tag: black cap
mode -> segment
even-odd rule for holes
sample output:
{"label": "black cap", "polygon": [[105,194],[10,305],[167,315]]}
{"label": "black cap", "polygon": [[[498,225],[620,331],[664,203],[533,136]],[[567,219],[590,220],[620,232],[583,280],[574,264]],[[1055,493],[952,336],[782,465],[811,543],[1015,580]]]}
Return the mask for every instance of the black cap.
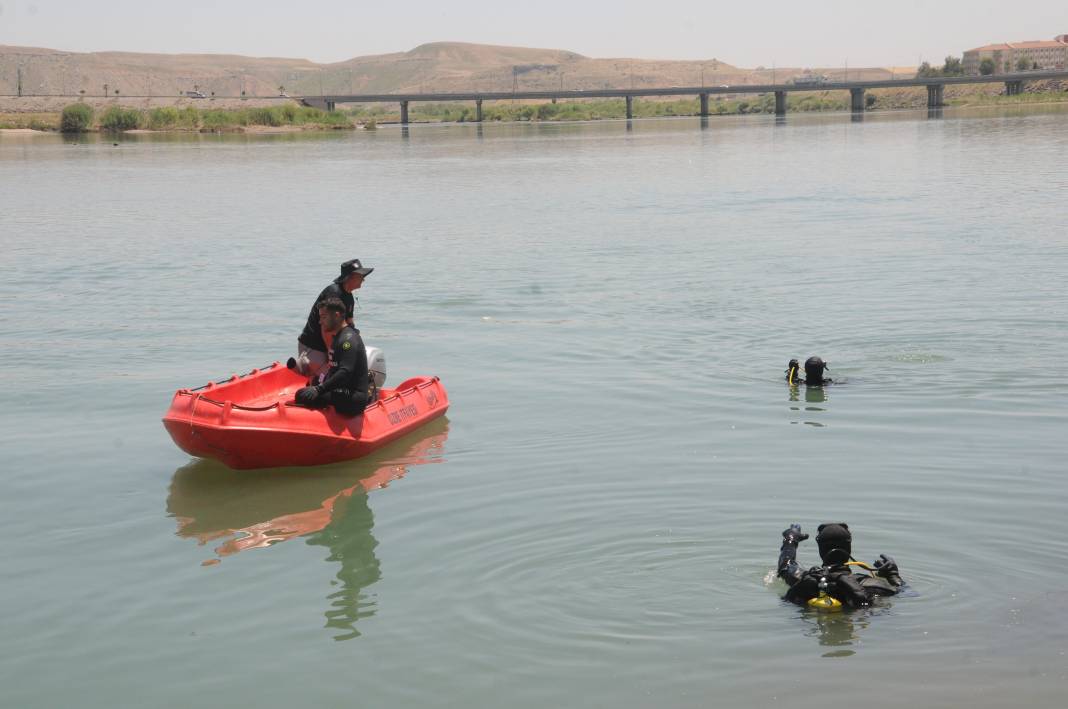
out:
{"label": "black cap", "polygon": [[341,277],[345,278],[355,273],[364,276],[368,275],[375,269],[372,267],[363,267],[359,259],[352,259],[341,264],[340,268]]}
{"label": "black cap", "polygon": [[851,556],[851,533],[846,523],[824,523],[817,528],[818,534],[816,538],[821,558],[825,564],[838,565],[844,564]]}

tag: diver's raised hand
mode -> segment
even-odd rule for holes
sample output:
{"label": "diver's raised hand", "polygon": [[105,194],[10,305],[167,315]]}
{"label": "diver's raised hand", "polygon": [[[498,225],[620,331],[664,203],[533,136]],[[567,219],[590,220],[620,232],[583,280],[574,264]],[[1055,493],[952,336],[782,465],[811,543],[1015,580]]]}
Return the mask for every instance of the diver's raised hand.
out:
{"label": "diver's raised hand", "polygon": [[781,533],[785,542],[783,543],[795,546],[800,542],[809,538],[808,534],[802,532],[800,525],[795,523]]}

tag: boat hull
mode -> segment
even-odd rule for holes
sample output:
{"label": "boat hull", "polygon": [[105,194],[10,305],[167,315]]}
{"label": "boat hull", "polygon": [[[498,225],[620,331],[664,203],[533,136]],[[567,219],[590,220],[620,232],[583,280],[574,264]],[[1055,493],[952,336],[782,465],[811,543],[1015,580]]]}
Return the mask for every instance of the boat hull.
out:
{"label": "boat hull", "polygon": [[193,390],[183,389],[177,391],[163,420],[165,428],[179,447],[192,456],[215,459],[235,469],[322,465],[361,457],[445,414],[449,405],[447,393],[437,376],[410,378],[394,389],[383,389],[377,401],[367,407],[361,416],[343,417],[332,409],[313,410],[293,405],[294,393],[307,382],[304,378],[275,362],[269,367]]}

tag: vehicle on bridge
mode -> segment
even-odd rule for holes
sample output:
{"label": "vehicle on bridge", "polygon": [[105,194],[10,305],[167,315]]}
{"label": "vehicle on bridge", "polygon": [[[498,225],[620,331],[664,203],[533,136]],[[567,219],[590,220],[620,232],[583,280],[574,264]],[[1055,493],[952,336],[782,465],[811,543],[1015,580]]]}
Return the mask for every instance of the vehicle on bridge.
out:
{"label": "vehicle on bridge", "polygon": [[191,91],[185,91],[184,96],[188,98],[195,98],[202,99],[207,97],[204,93],[198,90],[193,90]]}
{"label": "vehicle on bridge", "polygon": [[789,80],[788,83],[798,86],[820,86],[828,82],[828,76],[821,74],[815,74],[810,72],[806,72]]}

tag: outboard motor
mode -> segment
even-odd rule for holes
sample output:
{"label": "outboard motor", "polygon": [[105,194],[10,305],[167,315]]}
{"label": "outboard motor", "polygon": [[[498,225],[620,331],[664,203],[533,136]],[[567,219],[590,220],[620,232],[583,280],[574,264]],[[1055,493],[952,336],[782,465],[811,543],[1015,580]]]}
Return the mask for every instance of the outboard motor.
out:
{"label": "outboard motor", "polygon": [[385,382],[387,374],[386,365],[386,360],[384,354],[380,348],[367,345],[366,349],[369,377],[375,389],[381,389]]}

